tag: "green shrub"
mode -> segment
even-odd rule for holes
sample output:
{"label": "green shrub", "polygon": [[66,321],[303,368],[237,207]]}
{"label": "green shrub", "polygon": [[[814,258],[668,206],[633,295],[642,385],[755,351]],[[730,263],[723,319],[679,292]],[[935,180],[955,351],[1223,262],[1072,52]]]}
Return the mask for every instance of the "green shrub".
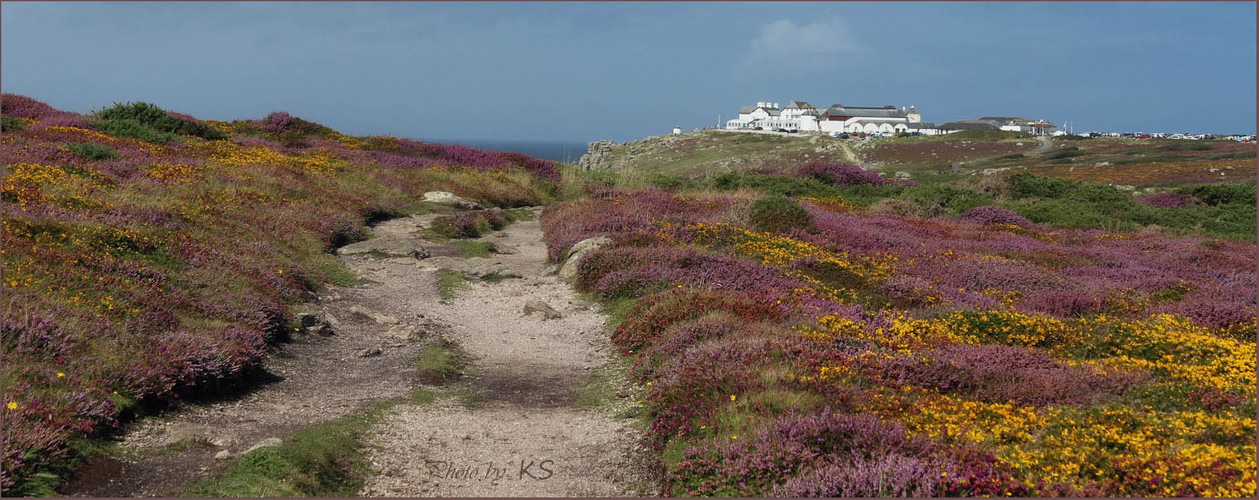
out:
{"label": "green shrub", "polygon": [[685,184],[685,180],[681,177],[670,175],[657,173],[653,173],[648,177],[648,182],[655,187],[666,190],[673,190]]}
{"label": "green shrub", "polygon": [[[175,116],[159,107],[149,103],[138,102],[134,103],[118,103],[97,113],[97,117],[100,122],[133,121],[141,127],[147,128],[159,133],[166,133],[182,135],[190,135],[212,140],[227,139],[226,134],[205,124],[192,119]],[[143,140],[148,140],[140,137],[134,137]]]}
{"label": "green shrub", "polygon": [[158,144],[167,144],[175,139],[175,134],[167,132],[162,132],[152,127],[147,126],[135,119],[113,119],[111,120],[97,120],[93,127],[101,132],[118,137],[125,137]]}
{"label": "green shrub", "polygon": [[1218,183],[1181,188],[1176,191],[1195,197],[1205,205],[1239,204],[1256,206],[1256,185],[1248,183]]}
{"label": "green shrub", "polygon": [[994,204],[994,199],[989,195],[979,191],[957,186],[942,184],[938,185],[924,186],[907,190],[900,198],[914,203],[925,209],[929,210],[936,206],[955,214],[959,214],[977,206]]}
{"label": "green shrub", "polygon": [[815,229],[812,216],[801,206],[795,201],[780,195],[772,195],[756,201],[750,207],[749,214],[757,230],[762,231],[786,234],[795,229],[802,229],[810,231]]}
{"label": "green shrub", "polygon": [[110,160],[119,158],[117,151],[106,146],[89,143],[79,143],[69,143],[65,146],[73,152],[85,159],[90,161],[105,160]]}
{"label": "green shrub", "polygon": [[22,119],[8,116],[0,116],[0,131],[19,130],[25,129],[26,123]]}

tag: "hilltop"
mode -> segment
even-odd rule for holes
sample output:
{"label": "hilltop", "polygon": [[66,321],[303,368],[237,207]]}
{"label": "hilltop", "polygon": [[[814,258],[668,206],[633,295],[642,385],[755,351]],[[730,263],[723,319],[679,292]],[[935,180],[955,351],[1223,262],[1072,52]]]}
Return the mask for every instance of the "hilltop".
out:
{"label": "hilltop", "polygon": [[856,164],[890,177],[910,178],[920,182],[939,182],[962,176],[1024,173],[1144,188],[1252,180],[1256,145],[1226,140],[1092,138],[1073,136],[1038,138],[1019,132],[974,130],[934,136],[907,136],[872,139],[839,139],[825,136],[705,130],[677,135],[660,135],[620,144],[604,141],[590,143],[590,151],[579,163],[582,169],[683,177],[739,171],[781,170],[812,161],[832,161]]}

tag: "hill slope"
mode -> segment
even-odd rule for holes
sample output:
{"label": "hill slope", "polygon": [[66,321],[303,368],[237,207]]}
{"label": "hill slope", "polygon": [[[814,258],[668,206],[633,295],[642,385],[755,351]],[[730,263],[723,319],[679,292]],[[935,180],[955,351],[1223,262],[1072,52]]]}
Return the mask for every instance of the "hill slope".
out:
{"label": "hill slope", "polygon": [[286,338],[295,326],[287,304],[306,300],[326,283],[350,284],[354,277],[329,250],[364,237],[365,221],[439,208],[420,202],[426,190],[448,191],[492,207],[541,205],[556,198],[560,174],[555,164],[524,156],[379,136],[355,138],[281,112],[260,120],[204,121],[142,103],[119,104],[88,117],[58,110],[25,96],[2,95],[4,176],[0,191],[0,215],[3,219],[3,373],[4,435],[2,487],[6,494],[49,493],[36,471],[63,471],[72,465],[66,446],[109,427],[119,418],[225,384],[250,373],[272,344]]}

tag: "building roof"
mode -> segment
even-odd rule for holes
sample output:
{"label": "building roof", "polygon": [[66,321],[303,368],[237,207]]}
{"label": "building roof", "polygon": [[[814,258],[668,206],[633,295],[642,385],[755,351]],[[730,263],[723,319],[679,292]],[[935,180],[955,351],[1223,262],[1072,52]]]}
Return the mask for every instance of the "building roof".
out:
{"label": "building roof", "polygon": [[750,105],[742,105],[739,109],[739,113],[742,114],[746,114],[750,113],[756,109],[756,106]]}
{"label": "building roof", "polygon": [[804,101],[791,101],[787,107],[788,110],[793,108],[800,109],[816,109],[815,107],[808,103]]}
{"label": "building roof", "polygon": [[932,129],[937,128],[934,123],[928,122],[921,122],[917,123],[907,123],[909,129]]}
{"label": "building roof", "polygon": [[827,109],[826,114],[829,116],[846,116],[857,117],[880,118],[904,118],[907,114],[900,110],[890,106],[877,108],[875,107],[847,107],[836,105]]}
{"label": "building roof", "polygon": [[970,120],[960,120],[957,121],[945,123],[936,128],[943,130],[998,130],[999,128],[995,125],[986,121]]}
{"label": "building roof", "polygon": [[776,108],[762,108],[771,116],[780,116],[782,111]]}

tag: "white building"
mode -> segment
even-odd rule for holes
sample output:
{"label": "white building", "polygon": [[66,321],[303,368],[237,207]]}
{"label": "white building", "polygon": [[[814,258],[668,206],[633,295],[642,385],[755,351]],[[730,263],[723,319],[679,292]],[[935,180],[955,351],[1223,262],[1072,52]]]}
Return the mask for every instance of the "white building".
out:
{"label": "white building", "polygon": [[749,105],[741,107],[737,118],[727,121],[725,128],[731,130],[770,130],[800,132],[888,134],[900,132],[916,132],[926,134],[939,133],[931,123],[922,123],[920,114],[914,107],[898,109],[890,105],[879,108],[869,107],[846,107],[838,103],[823,110],[802,101],[791,101],[786,108],[779,108],[778,103],[770,102],[759,102],[754,106]]}
{"label": "white building", "polygon": [[1042,135],[1053,135],[1057,128],[1056,126],[1044,119],[1028,119],[1017,117],[982,117],[977,120],[994,124],[999,130],[1024,132],[1039,136]]}

